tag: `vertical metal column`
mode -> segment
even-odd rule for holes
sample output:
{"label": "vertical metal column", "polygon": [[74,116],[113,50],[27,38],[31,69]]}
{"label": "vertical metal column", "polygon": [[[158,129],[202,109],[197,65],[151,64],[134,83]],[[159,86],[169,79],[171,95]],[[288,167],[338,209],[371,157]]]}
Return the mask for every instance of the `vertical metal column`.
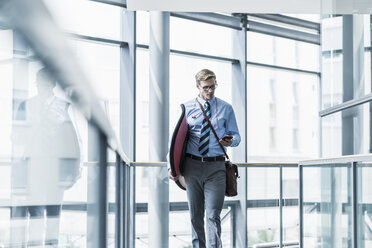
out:
{"label": "vertical metal column", "polygon": [[[247,162],[247,153],[248,147],[247,134],[248,130],[247,119],[247,43],[247,15],[239,15],[242,22],[242,30],[233,30],[233,57],[238,59],[240,63],[232,63],[232,105],[236,114],[237,122],[241,138],[241,142],[239,146],[232,149],[232,158],[237,161],[242,161]],[[239,203],[236,207],[234,216],[237,220],[234,220],[235,225],[234,230],[237,232],[234,234],[236,247],[248,247],[247,232],[248,234],[247,220],[247,168],[239,168],[239,173],[240,177],[238,180],[238,197]]]}
{"label": "vertical metal column", "polygon": [[[166,12],[150,11],[150,42],[149,46],[150,56],[150,79],[149,114],[150,126],[149,130],[150,136],[150,152],[149,156],[150,160],[155,162],[162,161],[166,161],[166,155],[168,151],[169,121],[169,56],[170,52],[169,45],[169,26],[170,14]],[[150,178],[150,184],[148,210],[149,218],[149,247],[168,248],[169,230],[169,185],[167,167],[157,167],[151,169]]]}
{"label": "vertical metal column", "polygon": [[[359,15],[344,15],[343,18],[343,102],[360,97],[364,95],[364,44],[363,27],[364,25],[363,16]],[[352,108],[349,112],[348,110],[342,112],[342,155],[346,155],[362,153],[363,131],[362,127],[363,123],[363,119],[362,106]]]}
{"label": "vertical metal column", "polygon": [[[122,8],[121,17],[121,38],[128,43],[128,47],[120,47],[120,139],[124,152],[132,162],[136,160],[136,89],[136,13]],[[132,175],[130,172],[130,167],[121,160],[121,184],[122,202],[121,206],[122,218],[124,218],[121,223],[122,225],[121,231],[122,241],[121,240],[122,247],[134,247],[135,243],[135,218],[136,214],[135,209],[135,178],[134,167]]]}
{"label": "vertical metal column", "polygon": [[135,247],[135,238],[134,240],[135,232],[134,234],[136,208],[135,201],[135,169],[131,166],[122,161],[121,178],[121,185],[122,193],[121,191],[122,203],[122,234],[123,239],[121,243],[122,243],[122,247],[126,248],[130,248]]}
{"label": "vertical metal column", "polygon": [[101,131],[99,133],[99,141],[100,139],[99,146],[99,167],[98,182],[97,180],[98,186],[98,190],[97,195],[98,200],[97,204],[98,208],[98,247],[102,248],[107,247],[107,210],[108,212],[107,191],[107,145],[106,138]]}
{"label": "vertical metal column", "polygon": [[352,244],[351,248],[357,248],[358,240],[358,199],[357,194],[358,196],[357,189],[357,162],[352,162],[351,166],[352,182],[352,200],[351,204],[352,210]]}
{"label": "vertical metal column", "polygon": [[120,156],[116,153],[115,173],[115,224],[115,248],[120,248],[121,246],[122,235],[121,228],[122,213],[121,196],[121,160]]}
{"label": "vertical metal column", "polygon": [[[343,102],[353,99],[358,98],[364,95],[364,21],[362,15],[344,15],[343,18]],[[363,141],[364,137],[363,132],[363,106],[359,106],[342,112],[342,155],[357,154],[362,153]],[[352,223],[351,233],[354,233],[355,225],[358,221],[354,219],[357,215],[353,215],[349,217],[348,223]],[[357,236],[352,235],[353,237],[352,244],[355,245]],[[354,174],[352,180],[354,185],[354,183]],[[353,204],[355,199],[352,199],[352,204]],[[352,194],[354,198],[354,190]]]}
{"label": "vertical metal column", "polygon": [[88,159],[89,163],[88,172],[87,220],[87,246],[95,248],[103,248],[107,246],[107,148],[106,137],[91,123],[89,123],[88,132]]}
{"label": "vertical metal column", "polygon": [[[370,102],[369,105],[369,153],[372,153],[372,102]],[[370,53],[370,72],[372,76],[372,38],[370,41],[370,45],[371,49],[369,53]],[[372,37],[372,15],[370,15],[370,37]],[[371,84],[371,90],[372,88],[372,78],[371,76],[370,86]]]}

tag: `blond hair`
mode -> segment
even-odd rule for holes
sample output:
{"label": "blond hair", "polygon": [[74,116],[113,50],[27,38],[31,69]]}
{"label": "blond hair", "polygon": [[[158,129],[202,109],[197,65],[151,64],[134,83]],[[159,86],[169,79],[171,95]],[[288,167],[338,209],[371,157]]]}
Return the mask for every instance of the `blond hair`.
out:
{"label": "blond hair", "polygon": [[206,69],[203,69],[199,71],[195,76],[196,81],[199,85],[201,81],[205,81],[211,78],[216,79],[216,76],[214,72],[210,70]]}

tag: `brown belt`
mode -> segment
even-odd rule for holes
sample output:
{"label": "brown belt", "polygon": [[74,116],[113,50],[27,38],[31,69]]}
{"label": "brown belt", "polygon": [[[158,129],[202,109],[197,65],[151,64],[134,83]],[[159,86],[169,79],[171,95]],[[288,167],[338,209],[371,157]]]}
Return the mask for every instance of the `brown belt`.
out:
{"label": "brown belt", "polygon": [[222,156],[210,157],[201,157],[190,154],[188,154],[187,152],[186,157],[188,157],[195,160],[203,162],[210,162],[221,161],[225,161],[225,157],[221,155]]}

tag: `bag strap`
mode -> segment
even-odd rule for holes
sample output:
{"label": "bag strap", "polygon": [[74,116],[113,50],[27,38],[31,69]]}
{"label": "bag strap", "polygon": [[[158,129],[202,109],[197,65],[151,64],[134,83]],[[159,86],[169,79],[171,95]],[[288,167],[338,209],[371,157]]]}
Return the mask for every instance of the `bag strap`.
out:
{"label": "bag strap", "polygon": [[228,161],[229,161],[229,157],[226,152],[222,145],[219,141],[219,139],[209,119],[203,107],[200,102],[199,102],[197,98],[196,97],[196,101],[197,101],[199,105],[201,110],[202,110],[204,116],[208,123],[208,124],[212,131],[217,141],[220,146],[220,147],[224,153]]}

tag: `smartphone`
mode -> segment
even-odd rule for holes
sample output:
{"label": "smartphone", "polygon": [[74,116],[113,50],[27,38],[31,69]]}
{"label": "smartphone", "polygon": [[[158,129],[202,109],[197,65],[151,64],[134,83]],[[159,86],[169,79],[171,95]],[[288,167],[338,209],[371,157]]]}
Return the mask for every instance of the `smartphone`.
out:
{"label": "smartphone", "polygon": [[233,136],[224,136],[222,139],[226,141],[227,140],[229,140],[233,138]]}

